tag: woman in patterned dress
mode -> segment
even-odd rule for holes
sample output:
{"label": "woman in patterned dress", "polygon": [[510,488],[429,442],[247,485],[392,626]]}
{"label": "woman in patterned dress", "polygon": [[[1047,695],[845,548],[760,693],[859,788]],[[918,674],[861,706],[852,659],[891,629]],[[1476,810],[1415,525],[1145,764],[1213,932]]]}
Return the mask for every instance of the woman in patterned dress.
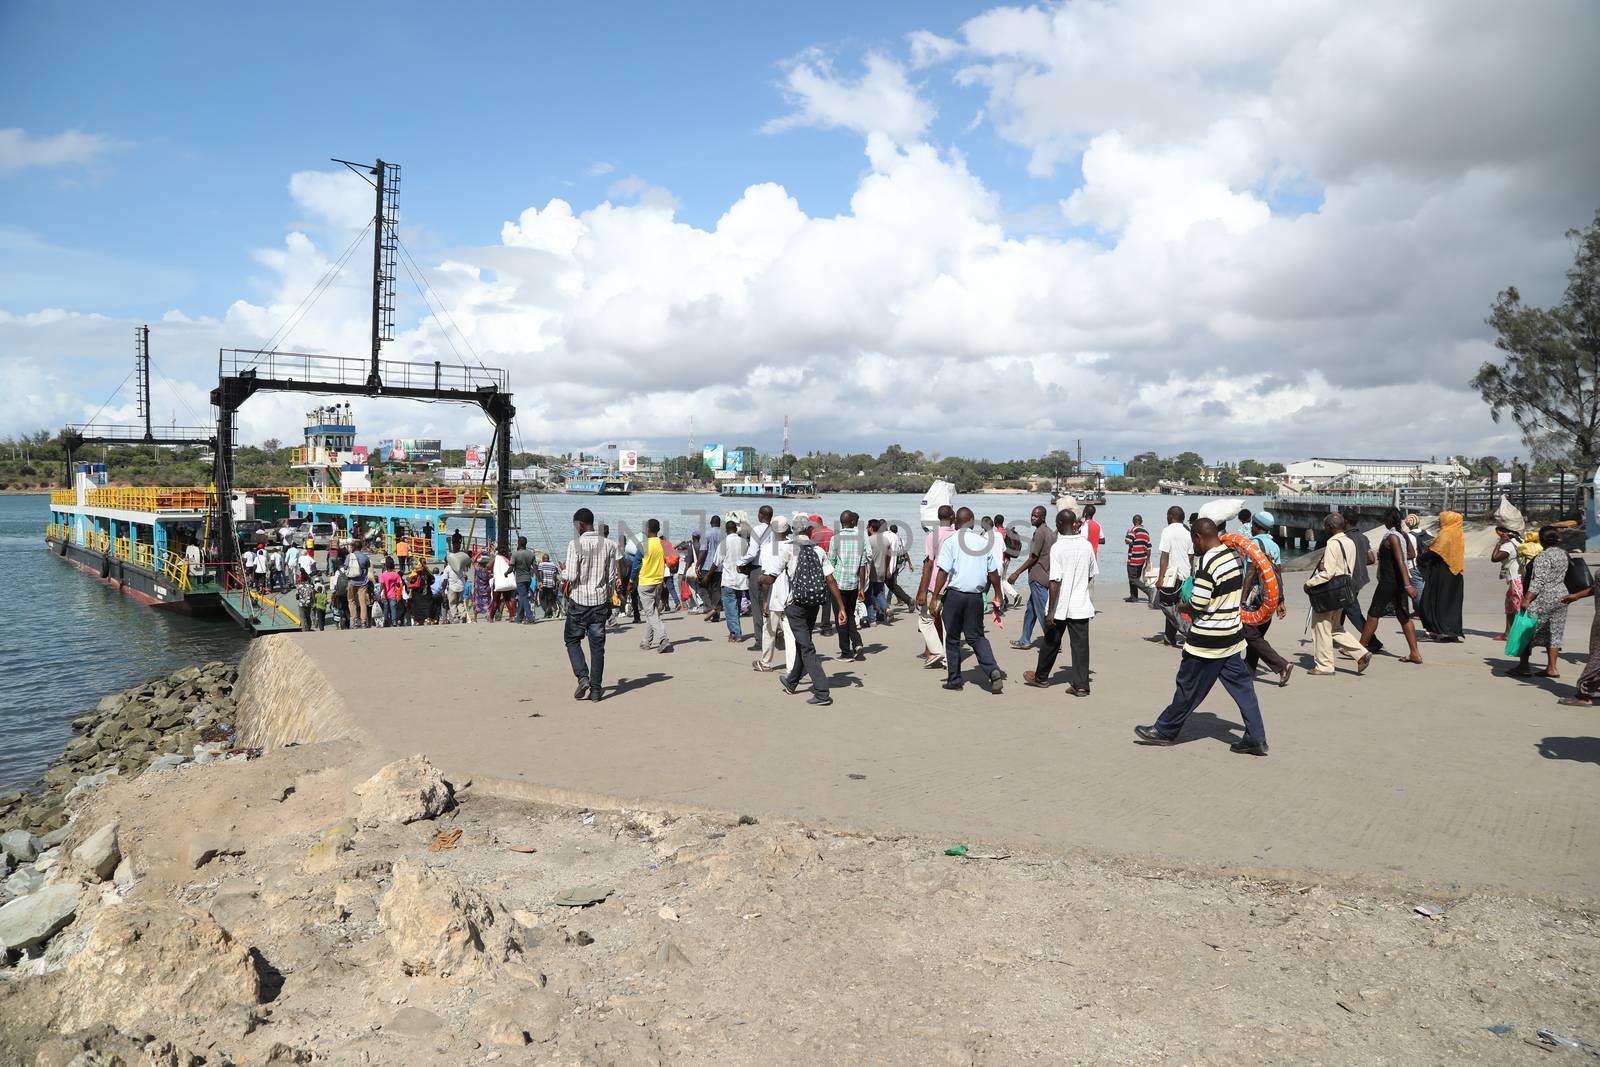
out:
{"label": "woman in patterned dress", "polygon": [[1561,650],[1568,608],[1565,578],[1569,563],[1568,553],[1559,545],[1560,532],[1551,526],[1540,530],[1540,543],[1543,547],[1532,563],[1522,601],[1522,608],[1532,612],[1538,620],[1532,639],[1520,658],[1518,667],[1508,672],[1511,676],[1526,677],[1533,675],[1528,662],[1533,647],[1544,647],[1547,652],[1547,668],[1537,674],[1552,679],[1559,677],[1558,656]]}

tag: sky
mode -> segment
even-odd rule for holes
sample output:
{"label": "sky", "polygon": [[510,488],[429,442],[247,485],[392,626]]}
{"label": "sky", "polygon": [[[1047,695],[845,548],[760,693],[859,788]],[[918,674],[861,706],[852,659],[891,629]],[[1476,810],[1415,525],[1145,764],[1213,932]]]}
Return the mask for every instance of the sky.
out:
{"label": "sky", "polygon": [[[1495,351],[1484,319],[1498,290],[1515,284],[1533,304],[1557,301],[1574,251],[1563,232],[1590,222],[1600,202],[1600,6],[1587,0],[1348,2],[1082,0],[1028,7],[912,3],[771,5],[79,4],[9,0],[0,15],[0,435],[136,416],[129,374],[135,326],[150,324],[157,422],[206,423],[220,348],[364,355],[368,351],[371,251],[362,246],[305,315],[295,311],[372,217],[371,189],[330,157],[401,163],[400,233],[423,287],[401,272],[392,359],[481,363],[510,371],[520,448],[542,452],[624,446],[680,455],[691,440],[776,450],[788,414],[794,451],[879,451],[888,445],[989,458],[1029,457],[1082,442],[1086,456],[1193,450],[1210,459],[1525,453],[1514,425],[1493,423],[1468,380]],[[442,436],[448,447],[489,440],[476,408],[357,399],[361,438]],[[268,393],[240,409],[243,440],[295,439],[309,397]]]}

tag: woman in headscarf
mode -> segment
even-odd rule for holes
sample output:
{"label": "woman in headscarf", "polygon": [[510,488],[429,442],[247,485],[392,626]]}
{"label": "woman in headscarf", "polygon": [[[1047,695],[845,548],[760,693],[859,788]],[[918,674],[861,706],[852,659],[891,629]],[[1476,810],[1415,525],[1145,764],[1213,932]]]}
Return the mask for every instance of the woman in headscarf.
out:
{"label": "woman in headscarf", "polygon": [[473,557],[470,600],[471,608],[471,621],[475,622],[488,616],[492,600],[491,574],[487,558],[480,554]]}
{"label": "woman in headscarf", "polygon": [[1440,514],[1440,528],[1438,534],[1421,554],[1418,564],[1424,579],[1424,588],[1421,599],[1421,616],[1426,630],[1435,640],[1457,642],[1463,640],[1464,549],[1462,514],[1446,510]]}
{"label": "woman in headscarf", "polygon": [[1560,546],[1560,533],[1553,526],[1540,529],[1539,538],[1542,549],[1532,563],[1523,596],[1522,609],[1533,612],[1537,620],[1532,639],[1522,653],[1518,666],[1506,673],[1516,677],[1527,677],[1533,674],[1529,665],[1531,650],[1537,646],[1547,650],[1547,667],[1539,675],[1553,679],[1559,677],[1558,656],[1562,646],[1568,607],[1565,579],[1569,563],[1568,553]]}

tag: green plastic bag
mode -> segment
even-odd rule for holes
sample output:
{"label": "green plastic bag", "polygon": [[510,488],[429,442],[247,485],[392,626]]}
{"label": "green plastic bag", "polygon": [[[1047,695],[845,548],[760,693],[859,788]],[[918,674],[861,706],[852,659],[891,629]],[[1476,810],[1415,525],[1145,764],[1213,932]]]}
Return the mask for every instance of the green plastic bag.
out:
{"label": "green plastic bag", "polygon": [[1192,599],[1192,594],[1195,582],[1194,578],[1191,576],[1186,578],[1180,587],[1179,598],[1181,602],[1188,602]]}
{"label": "green plastic bag", "polygon": [[1505,655],[1509,657],[1520,658],[1526,654],[1531,646],[1533,635],[1537,625],[1537,618],[1531,611],[1521,610],[1516,615],[1506,634]]}

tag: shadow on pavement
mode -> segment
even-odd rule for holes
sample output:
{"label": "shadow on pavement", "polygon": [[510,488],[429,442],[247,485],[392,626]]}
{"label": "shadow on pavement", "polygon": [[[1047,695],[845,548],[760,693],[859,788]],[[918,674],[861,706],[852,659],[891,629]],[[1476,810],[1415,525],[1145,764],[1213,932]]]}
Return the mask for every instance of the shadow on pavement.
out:
{"label": "shadow on pavement", "polygon": [[1554,736],[1544,738],[1536,745],[1540,755],[1547,759],[1600,764],[1600,738],[1592,737],[1567,737]]}
{"label": "shadow on pavement", "polygon": [[637,678],[619,678],[612,688],[612,696],[620,695],[662,682],[671,680],[671,676],[659,671]]}

